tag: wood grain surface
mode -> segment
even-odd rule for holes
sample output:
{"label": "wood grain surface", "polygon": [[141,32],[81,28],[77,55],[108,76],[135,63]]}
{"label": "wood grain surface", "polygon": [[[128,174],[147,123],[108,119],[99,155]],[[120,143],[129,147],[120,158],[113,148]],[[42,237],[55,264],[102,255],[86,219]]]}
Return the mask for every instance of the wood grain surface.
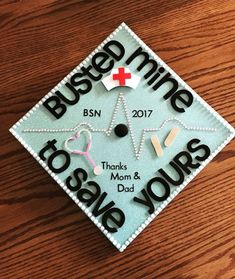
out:
{"label": "wood grain surface", "polygon": [[0,225],[0,278],[134,278],[153,278],[204,279],[235,278],[235,172],[235,142],[231,142],[138,237],[123,253],[118,252],[94,225],[7,130],[72,69],[80,62],[111,32],[124,20],[141,38],[211,105],[235,127],[235,0],[229,0],[199,0],[107,1],[57,1],[47,0],[9,1],[1,0],[0,5],[0,92],[1,96],[0,109],[1,152]]}

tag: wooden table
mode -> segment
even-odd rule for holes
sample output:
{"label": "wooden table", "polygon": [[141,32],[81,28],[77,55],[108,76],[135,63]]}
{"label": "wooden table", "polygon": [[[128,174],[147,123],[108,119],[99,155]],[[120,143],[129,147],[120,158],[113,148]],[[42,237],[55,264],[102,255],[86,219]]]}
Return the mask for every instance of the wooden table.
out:
{"label": "wooden table", "polygon": [[235,106],[235,1],[204,0],[200,1],[173,0],[131,1],[57,1],[47,0],[9,1],[1,0],[0,5],[0,40],[1,48],[0,83],[1,102],[0,106],[1,144],[1,186],[0,209],[1,241],[0,278],[131,278],[176,278],[180,279],[205,278],[235,278],[235,207],[234,196],[235,142],[230,143],[145,230],[123,253],[118,252],[83,213],[7,130],[75,66],[81,61],[115,28],[124,21],[186,81],[211,105],[234,126],[235,124],[234,110]]}

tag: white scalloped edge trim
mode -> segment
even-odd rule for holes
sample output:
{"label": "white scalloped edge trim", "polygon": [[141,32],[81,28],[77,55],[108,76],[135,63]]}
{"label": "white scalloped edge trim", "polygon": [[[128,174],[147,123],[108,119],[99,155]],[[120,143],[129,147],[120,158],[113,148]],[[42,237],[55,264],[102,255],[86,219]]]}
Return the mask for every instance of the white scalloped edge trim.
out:
{"label": "white scalloped edge trim", "polygon": [[[61,187],[71,198],[83,211],[104,234],[119,251],[123,252],[127,247],[146,227],[176,196],[180,192],[184,189],[189,182],[223,149],[233,138],[235,135],[235,131],[233,127],[209,105],[187,84],[157,55],[123,22],[93,51],[77,66],[65,77],[47,94],[18,121],[12,126],[9,130],[15,137],[25,148],[40,164],[48,173]],[[191,92],[196,99],[228,129],[231,133],[225,141],[202,163],[200,167],[189,176],[157,209],[154,213],[150,215],[138,229],[131,235],[127,241],[122,245],[116,240],[92,214],[88,208],[78,200],[75,194],[66,187],[64,183],[60,180],[58,176],[54,174],[27,143],[16,133],[15,129],[41,106],[45,100],[52,96],[55,92],[57,90],[68,81],[68,79],[90,61],[94,54],[101,50],[104,45],[109,41],[112,40],[114,35],[124,28],[137,42],[142,47],[162,66],[184,87]]]}

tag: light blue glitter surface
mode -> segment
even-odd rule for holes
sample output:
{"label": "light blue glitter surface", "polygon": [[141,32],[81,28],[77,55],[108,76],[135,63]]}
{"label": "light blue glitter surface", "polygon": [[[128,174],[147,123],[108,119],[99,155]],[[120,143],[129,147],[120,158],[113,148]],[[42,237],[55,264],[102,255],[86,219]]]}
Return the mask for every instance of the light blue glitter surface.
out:
{"label": "light blue glitter surface", "polygon": [[[120,91],[124,95],[130,116],[137,148],[140,143],[143,128],[158,128],[168,118],[177,117],[186,125],[192,127],[201,127],[216,128],[215,132],[186,130],[177,122],[169,122],[159,131],[146,133],[142,152],[139,160],[136,159],[130,135],[122,138],[117,138],[112,130],[111,136],[97,132],[92,133],[92,146],[90,154],[96,163],[100,165],[103,160],[111,164],[120,164],[127,165],[127,171],[106,170],[99,176],[94,176],[87,160],[79,155],[71,155],[71,163],[68,169],[57,176],[63,181],[78,167],[86,169],[89,175],[88,180],[95,180],[100,186],[102,190],[108,193],[105,204],[113,199],[117,207],[121,208],[125,214],[126,218],[124,225],[112,237],[122,246],[149,216],[147,208],[133,201],[133,196],[139,196],[142,189],[146,187],[146,183],[156,175],[156,171],[161,168],[169,170],[168,164],[176,154],[186,149],[186,145],[191,139],[196,138],[200,139],[202,143],[208,145],[212,153],[228,139],[233,132],[232,128],[228,125],[226,126],[195,98],[191,107],[187,108],[185,113],[178,113],[171,106],[169,100],[162,99],[167,87],[162,87],[155,92],[143,77],[145,70],[138,72],[136,69],[142,60],[138,57],[128,67],[132,73],[141,76],[141,81],[137,88],[118,87],[108,92],[101,81],[93,82],[93,88],[88,94],[81,96],[80,101],[75,105],[67,107],[67,113],[58,120],[49,113],[42,105],[24,121],[13,130],[38,154],[48,140],[57,139],[57,149],[63,149],[65,140],[75,132],[47,133],[25,133],[24,129],[39,129],[43,128],[50,129],[72,128],[81,122],[87,122],[97,129],[108,129]],[[123,28],[116,33],[112,39],[121,42],[125,49],[125,56],[113,67],[123,66],[127,67],[124,61],[139,47],[139,43]],[[171,147],[166,148],[163,143],[170,130],[176,126],[180,128],[180,132]],[[157,135],[163,147],[164,156],[159,158],[155,153],[150,141],[150,137],[155,134]],[[141,179],[120,181],[110,179],[111,172],[133,176],[137,171]],[[149,118],[138,118],[132,117],[132,110],[154,110]],[[101,110],[101,117],[83,117],[83,109]],[[114,125],[121,123],[127,123],[123,109],[120,105]],[[128,187],[134,185],[134,192],[117,192],[117,186],[118,182]],[[161,207],[161,202],[154,202],[155,208]],[[82,148],[80,143],[71,143],[72,147],[78,146]],[[66,94],[66,90],[63,85],[60,90]],[[171,193],[175,190],[176,186],[171,186]],[[103,216],[99,216],[99,222]],[[109,71],[104,77],[111,73]],[[62,163],[58,160],[58,164]]]}

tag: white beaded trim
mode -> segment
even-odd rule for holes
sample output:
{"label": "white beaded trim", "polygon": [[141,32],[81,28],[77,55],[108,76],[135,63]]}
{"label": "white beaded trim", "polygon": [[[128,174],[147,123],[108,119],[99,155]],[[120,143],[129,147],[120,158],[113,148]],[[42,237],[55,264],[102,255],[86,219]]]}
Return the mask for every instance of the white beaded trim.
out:
{"label": "white beaded trim", "polygon": [[187,126],[184,122],[179,119],[175,117],[169,118],[163,121],[159,128],[144,128],[142,131],[140,143],[139,148],[138,147],[137,149],[135,136],[132,127],[131,119],[129,115],[129,112],[124,95],[120,92],[116,103],[116,104],[114,108],[113,114],[108,128],[97,129],[95,128],[90,124],[86,122],[82,122],[77,124],[75,127],[71,128],[49,129],[45,128],[39,129],[24,129],[23,132],[32,133],[49,133],[70,132],[74,132],[79,128],[82,126],[86,126],[93,132],[102,132],[106,134],[108,136],[110,136],[115,123],[117,113],[121,103],[123,106],[124,112],[127,122],[129,129],[133,147],[136,158],[139,159],[143,149],[143,146],[145,138],[145,133],[148,132],[160,131],[165,125],[167,123],[172,121],[177,122],[183,126],[186,130],[206,131],[213,132],[217,130],[215,128],[211,128],[194,126]]}
{"label": "white beaded trim", "polygon": [[[16,138],[28,151],[41,165],[49,174],[86,214],[94,223],[106,236],[120,252],[123,252],[126,248],[137,236],[169,203],[210,161],[229,143],[235,135],[235,131],[233,127],[224,119],[210,106],[188,85],[167,65],[124,23],[122,23],[119,27],[114,30],[93,52],[76,67],[60,82],[47,94],[30,110],[17,122],[12,126],[9,130]],[[194,97],[226,127],[231,133],[225,141],[210,155],[208,159],[203,162],[202,165],[187,178],[182,185],[177,188],[166,201],[163,202],[159,208],[145,220],[145,221],[129,238],[123,245],[117,242],[114,238],[103,226],[81,202],[77,199],[75,194],[69,190],[67,188],[64,183],[60,180],[58,176],[53,173],[26,142],[18,135],[14,129],[16,128],[32,114],[33,114],[40,105],[42,105],[45,100],[54,94],[56,90],[65,83],[68,78],[69,78],[75,73],[84,65],[89,62],[93,55],[99,51],[103,47],[105,43],[109,41],[123,28],[158,62],[161,65],[183,86],[192,93]]]}

